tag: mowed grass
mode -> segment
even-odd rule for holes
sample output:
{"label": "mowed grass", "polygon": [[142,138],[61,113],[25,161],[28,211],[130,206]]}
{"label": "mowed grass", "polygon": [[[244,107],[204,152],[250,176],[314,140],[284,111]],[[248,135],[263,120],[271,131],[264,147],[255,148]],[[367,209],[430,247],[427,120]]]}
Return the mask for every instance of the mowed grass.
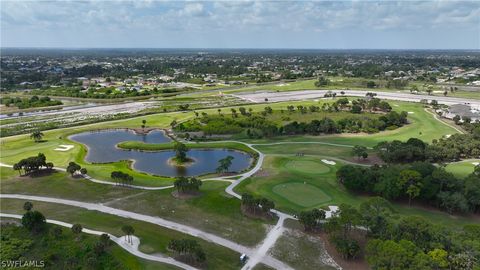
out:
{"label": "mowed grass", "polygon": [[326,173],[330,171],[329,167],[318,162],[313,160],[292,160],[287,162],[284,166],[287,169],[304,173],[317,174],[322,174]]}
{"label": "mowed grass", "polygon": [[458,162],[450,163],[446,166],[446,170],[452,173],[456,176],[462,178],[466,177],[467,176],[472,173],[473,173],[475,166],[476,165],[480,164],[480,159],[468,159],[470,160],[466,160]]}
{"label": "mowed grass", "polygon": [[278,184],[272,188],[272,192],[286,199],[293,203],[300,205],[304,207],[310,207],[324,203],[330,201],[331,197],[326,194],[320,189],[310,184],[296,182],[294,183]]}
{"label": "mowed grass", "polygon": [[191,225],[200,229],[248,246],[255,246],[266,235],[266,224],[261,220],[251,219],[242,215],[240,208],[240,200],[227,195],[224,191],[229,182],[217,181],[205,181],[201,188],[202,195],[198,197],[189,199],[176,199],[171,195],[172,189],[168,189],[156,191],[149,191],[94,183],[81,178],[72,178],[64,172],[58,172],[48,176],[34,178],[26,177],[18,177],[18,173],[8,168],[1,168],[0,183],[2,194],[24,194],[69,199],[87,202],[100,203],[116,208],[154,216],[159,216],[179,223]]}
{"label": "mowed grass", "polygon": [[400,140],[405,141],[413,137],[417,138],[429,143],[434,139],[439,139],[446,135],[458,133],[454,128],[434,118],[432,114],[424,109],[423,105],[418,103],[398,102],[387,101],[392,105],[394,110],[399,112],[404,111],[409,112],[408,117],[409,124],[397,129],[389,131],[384,131],[372,134],[342,134],[323,136],[286,136],[257,140],[248,140],[249,142],[254,143],[289,142],[295,142],[314,141],[350,145],[362,145],[372,147],[383,141]]}
{"label": "mowed grass", "polygon": [[[237,186],[235,191],[239,193],[248,192],[260,196],[266,197],[274,201],[277,209],[293,214],[297,214],[301,211],[309,210],[315,208],[320,208],[331,205],[338,205],[345,203],[356,206],[369,199],[369,196],[357,194],[350,192],[337,182],[335,174],[339,167],[345,164],[340,161],[335,165],[328,165],[320,163],[324,157],[306,156],[300,157],[294,156],[270,155],[265,158],[263,169],[259,174],[247,179]],[[434,208],[417,205],[415,201],[410,208],[407,203],[401,202],[393,202],[393,209],[401,216],[410,216],[412,215],[421,216],[432,222],[453,228],[467,224],[478,223],[480,219],[479,215],[452,215]],[[331,169],[325,173],[312,174],[316,166],[310,168],[311,171],[301,171],[285,165],[291,162],[298,162],[302,160],[310,162],[315,161]],[[285,185],[285,191],[279,194],[278,190]],[[297,188],[303,185],[304,189],[312,189],[310,190],[301,190]],[[310,201],[313,205],[309,205]]]}
{"label": "mowed grass", "polygon": [[[327,205],[334,205],[338,203],[347,201],[354,202],[348,195],[348,191],[338,186],[335,179],[335,168],[340,166],[340,164],[332,165],[326,165],[320,160],[323,158],[306,156],[301,157],[293,156],[266,156],[260,175],[245,180],[236,188],[236,192],[240,193],[247,192],[260,196],[264,196],[274,200],[277,209],[291,213],[297,213],[304,210],[321,207]],[[306,170],[298,170],[287,165],[292,161],[299,164],[303,162],[313,165]]]}
{"label": "mowed grass", "polygon": [[[173,256],[172,252],[167,249],[168,242],[173,239],[182,239],[184,238],[197,240],[204,250],[207,257],[207,269],[238,269],[240,266],[238,258],[241,255],[236,252],[216,244],[150,223],[118,217],[113,215],[87,210],[80,208],[50,203],[37,202],[33,201],[34,208],[44,214],[47,218],[66,222],[74,224],[79,223],[85,228],[107,232],[116,236],[120,236],[124,235],[121,229],[123,225],[131,225],[135,230],[135,235],[140,238],[140,244],[139,248],[142,252],[150,254],[161,253]],[[16,199],[0,199],[1,213],[23,214],[24,212],[22,207],[25,201]]]}

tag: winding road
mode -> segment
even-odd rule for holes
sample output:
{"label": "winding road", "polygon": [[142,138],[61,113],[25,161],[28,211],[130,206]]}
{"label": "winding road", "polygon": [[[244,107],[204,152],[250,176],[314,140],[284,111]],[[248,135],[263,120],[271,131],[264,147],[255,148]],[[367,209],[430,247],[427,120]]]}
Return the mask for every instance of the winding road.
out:
{"label": "winding road", "polygon": [[[144,253],[140,251],[134,246],[125,241],[125,237],[117,237],[111,234],[104,232],[83,228],[82,232],[89,234],[96,235],[100,235],[105,234],[109,235],[110,239],[128,252],[138,257],[148,260],[155,261],[176,266],[177,267],[188,270],[194,270],[198,269],[187,264],[177,261],[170,257],[158,255],[152,255]],[[47,219],[46,222],[48,223],[70,228],[74,225],[72,224],[55,220]],[[21,219],[23,215],[12,214],[0,213],[0,218],[8,218]]]}
{"label": "winding road", "polygon": [[[197,229],[193,227],[178,223],[163,219],[163,218],[146,215],[114,208],[98,203],[90,203],[56,198],[39,196],[35,196],[19,194],[0,194],[0,199],[20,199],[24,200],[37,201],[67,205],[96,211],[121,217],[150,223],[173,230],[181,232],[228,248],[237,252],[253,256],[256,252],[254,249],[246,247],[223,238]],[[291,269],[289,266],[278,260],[267,255],[262,262],[276,269]]]}

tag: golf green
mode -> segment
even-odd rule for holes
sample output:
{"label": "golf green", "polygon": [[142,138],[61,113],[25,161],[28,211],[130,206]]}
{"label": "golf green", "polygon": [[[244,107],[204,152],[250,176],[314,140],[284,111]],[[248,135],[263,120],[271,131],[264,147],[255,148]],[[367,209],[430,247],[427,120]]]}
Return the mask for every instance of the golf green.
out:
{"label": "golf green", "polygon": [[273,187],[272,191],[276,194],[293,203],[305,207],[310,207],[321,204],[331,200],[331,197],[326,194],[320,189],[310,184],[297,182],[290,182],[292,183],[279,184]]}
{"label": "golf green", "polygon": [[287,169],[303,173],[316,174],[321,174],[328,173],[331,169],[325,165],[324,165],[317,161],[313,160],[289,160],[289,161],[285,163],[284,167]]}

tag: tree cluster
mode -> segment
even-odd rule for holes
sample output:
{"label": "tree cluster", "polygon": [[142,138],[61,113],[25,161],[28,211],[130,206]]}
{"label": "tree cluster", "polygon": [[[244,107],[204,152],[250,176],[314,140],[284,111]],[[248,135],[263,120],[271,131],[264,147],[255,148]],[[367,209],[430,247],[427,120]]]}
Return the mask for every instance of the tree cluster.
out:
{"label": "tree cluster", "polygon": [[398,165],[392,164],[380,166],[373,166],[368,168],[350,165],[346,165],[340,168],[337,172],[337,178],[347,189],[357,192],[379,195],[390,200],[395,200],[404,198],[408,198],[409,202],[413,199],[417,199],[425,203],[445,210],[450,213],[457,212],[478,212],[480,209],[480,166],[476,167],[474,172],[464,179],[460,179],[445,170],[426,162],[415,162],[410,164]]}
{"label": "tree cluster", "polygon": [[[379,197],[374,197],[362,203],[356,208],[347,204],[340,205],[338,211],[334,212],[331,218],[324,220],[313,212],[301,214],[299,220],[305,227],[305,231],[311,231],[307,224],[320,224],[319,228],[327,233],[331,242],[342,256],[346,259],[356,258],[363,252],[369,265],[374,269],[463,269],[471,270],[480,263],[477,259],[480,255],[480,225],[466,225],[462,228],[449,229],[440,225],[432,224],[421,217],[413,216],[402,217],[395,213],[389,202]],[[360,246],[359,238],[367,236],[367,243],[364,249]],[[313,216],[305,220],[306,216]]]}
{"label": "tree cluster", "polygon": [[254,215],[264,215],[269,216],[270,214],[270,210],[274,208],[275,206],[274,202],[266,198],[260,197],[257,198],[250,194],[246,193],[245,193],[243,194],[242,195],[241,202],[241,206],[243,210],[248,212]]}
{"label": "tree cluster", "polygon": [[78,164],[74,162],[69,162],[68,167],[67,165],[66,171],[72,175],[70,176],[72,176],[79,172],[83,175],[85,175],[87,173],[87,169],[85,168],[83,168]]}
{"label": "tree cluster", "polygon": [[234,159],[234,157],[229,155],[230,156],[228,156],[224,158],[219,160],[219,165],[216,170],[218,173],[227,172],[232,164],[232,162]]}
{"label": "tree cluster", "polygon": [[120,171],[115,171],[111,172],[111,177],[117,184],[124,185],[129,185],[133,183],[133,176],[130,175],[126,173],[124,173]]}
{"label": "tree cluster", "polygon": [[54,106],[63,105],[63,103],[59,100],[52,100],[47,96],[43,97],[33,96],[30,98],[10,97],[6,97],[0,98],[0,104],[3,104],[9,107],[14,106],[20,109],[24,109],[37,107],[41,107]]}
{"label": "tree cluster", "polygon": [[177,177],[175,181],[174,182],[174,186],[180,194],[181,193],[194,193],[198,192],[203,182],[195,177],[191,177],[189,178],[181,176],[182,177]]}
{"label": "tree cluster", "polygon": [[20,175],[24,174],[25,175],[29,175],[29,174],[33,175],[37,174],[43,169],[48,170],[52,170],[54,166],[52,162],[46,162],[46,156],[42,153],[38,153],[38,155],[36,156],[28,157],[19,161],[20,162],[13,164],[13,169],[18,171]]}
{"label": "tree cluster", "polygon": [[176,255],[176,259],[183,261],[190,264],[196,265],[205,263],[206,259],[206,255],[201,246],[196,240],[190,239],[172,239],[168,245],[168,249],[174,251]]}
{"label": "tree cluster", "polygon": [[[192,132],[203,131],[206,135],[223,134],[237,134],[245,131],[246,135],[251,138],[256,138],[286,135],[300,135],[307,134],[312,135],[340,133],[345,132],[356,133],[361,132],[374,133],[388,129],[394,129],[407,124],[407,112],[398,113],[394,111],[390,111],[389,107],[382,107],[376,103],[370,103],[365,101],[364,105],[366,109],[373,111],[383,111],[386,113],[376,118],[365,115],[354,115],[340,119],[336,121],[326,117],[308,122],[301,122],[293,121],[283,125],[279,125],[269,119],[269,115],[273,113],[272,107],[266,107],[264,111],[259,115],[248,112],[244,109],[240,108],[240,114],[247,117],[238,117],[238,112],[234,111],[231,118],[227,117],[220,113],[218,116],[205,114],[201,117],[175,126],[176,130],[182,132]],[[296,107],[289,105],[286,112],[291,113],[297,111],[303,114],[310,112],[314,113],[323,110],[340,111],[348,106],[341,102],[337,104],[319,107],[313,105],[308,107],[300,105]],[[354,104],[359,107],[357,114],[363,112],[363,106]],[[289,119],[287,115],[284,119]]]}
{"label": "tree cluster", "polygon": [[391,163],[405,163],[417,161],[443,162],[448,161],[454,161],[465,158],[478,158],[480,155],[480,138],[473,134],[454,134],[447,138],[443,138],[438,140],[433,140],[432,144],[428,144],[416,138],[411,138],[405,142],[395,140],[391,142],[380,142],[375,148],[378,152],[380,158],[386,162]]}

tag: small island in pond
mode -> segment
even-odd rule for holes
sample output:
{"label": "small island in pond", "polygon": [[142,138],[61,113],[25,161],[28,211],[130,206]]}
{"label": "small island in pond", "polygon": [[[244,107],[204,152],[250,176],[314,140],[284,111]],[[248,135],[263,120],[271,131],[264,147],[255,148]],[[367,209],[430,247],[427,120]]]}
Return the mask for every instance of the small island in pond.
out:
{"label": "small island in pond", "polygon": [[175,156],[169,159],[168,162],[169,166],[185,167],[193,164],[195,161],[194,159],[187,156],[188,149],[186,145],[178,141],[176,141],[173,148],[175,152]]}

